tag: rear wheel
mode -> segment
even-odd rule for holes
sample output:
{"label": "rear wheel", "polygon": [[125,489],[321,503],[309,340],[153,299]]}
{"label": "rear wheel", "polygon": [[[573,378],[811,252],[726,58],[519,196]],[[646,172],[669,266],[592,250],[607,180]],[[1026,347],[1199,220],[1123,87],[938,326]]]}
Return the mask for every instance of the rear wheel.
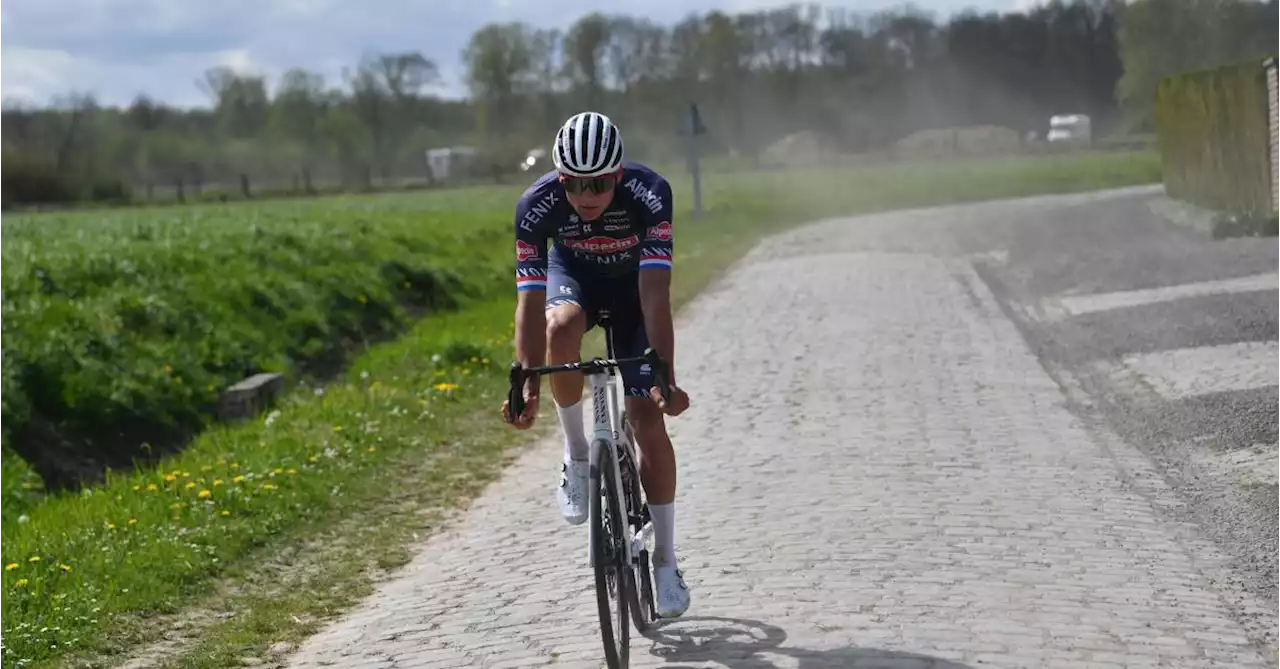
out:
{"label": "rear wheel", "polygon": [[[590,517],[594,539],[592,548],[595,560],[595,577],[600,624],[607,665],[612,669],[627,667],[629,663],[629,631],[627,604],[630,599],[630,567],[626,564],[623,542],[627,540],[626,523],[621,507],[621,494],[616,489],[616,463],[611,449],[602,442],[596,441],[598,466],[591,471],[589,490],[590,498]],[[616,605],[616,614],[610,605],[611,601]]]}
{"label": "rear wheel", "polygon": [[[635,563],[628,576],[629,584],[629,607],[633,623],[639,632],[644,633],[656,618],[647,546],[640,544],[635,555]],[[628,537],[635,537],[651,519],[642,497],[643,488],[635,458],[627,457],[623,464],[623,478],[628,509]],[[634,437],[630,424],[626,422],[624,413],[623,427],[627,444],[635,445]]]}

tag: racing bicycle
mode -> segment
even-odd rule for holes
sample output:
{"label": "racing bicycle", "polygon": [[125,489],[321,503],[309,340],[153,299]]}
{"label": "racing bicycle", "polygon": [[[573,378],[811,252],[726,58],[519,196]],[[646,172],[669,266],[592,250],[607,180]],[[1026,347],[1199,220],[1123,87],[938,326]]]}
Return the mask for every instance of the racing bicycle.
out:
{"label": "racing bicycle", "polygon": [[[625,364],[649,365],[664,400],[669,398],[670,389],[666,364],[652,347],[639,357],[616,359],[608,312],[602,310],[597,318],[606,338],[606,357],[558,365],[524,368],[517,362],[511,365],[509,400],[511,421],[524,411],[523,385],[529,376],[578,371],[588,376],[592,393],[594,426],[589,458],[588,562],[594,571],[602,638],[608,667],[615,669],[629,666],[630,621],[643,634],[656,619],[647,543],[653,536],[652,520],[640,480],[633,434],[622,402],[618,369]],[[616,614],[611,612],[610,600],[616,603]]]}

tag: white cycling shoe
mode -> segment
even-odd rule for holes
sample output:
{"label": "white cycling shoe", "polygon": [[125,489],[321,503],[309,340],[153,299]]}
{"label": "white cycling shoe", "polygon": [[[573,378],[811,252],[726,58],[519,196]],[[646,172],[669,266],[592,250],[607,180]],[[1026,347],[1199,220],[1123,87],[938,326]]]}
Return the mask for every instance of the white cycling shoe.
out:
{"label": "white cycling shoe", "polygon": [[690,604],[690,591],[684,580],[682,571],[675,565],[660,565],[656,563],[653,566],[653,582],[656,614],[660,618],[674,618],[683,615],[687,610]]}
{"label": "white cycling shoe", "polygon": [[587,521],[588,511],[587,491],[588,487],[589,461],[572,460],[568,463],[562,463],[562,471],[560,483],[557,493],[557,498],[560,511],[565,520],[572,525],[579,525]]}

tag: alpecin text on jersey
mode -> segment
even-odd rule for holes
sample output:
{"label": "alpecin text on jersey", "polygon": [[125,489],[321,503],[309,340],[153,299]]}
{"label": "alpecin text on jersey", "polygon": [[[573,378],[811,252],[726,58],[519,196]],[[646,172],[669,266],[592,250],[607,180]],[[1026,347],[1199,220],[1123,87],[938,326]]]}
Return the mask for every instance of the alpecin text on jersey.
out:
{"label": "alpecin text on jersey", "polygon": [[523,193],[517,203],[515,215],[516,252],[516,282],[518,290],[546,290],[549,261],[579,276],[619,277],[646,268],[670,269],[672,265],[673,237],[672,222],[673,216],[672,191],[666,179],[644,165],[628,161],[623,163],[622,175],[611,203],[600,217],[593,221],[582,221],[570,204],[554,170],[542,176]]}

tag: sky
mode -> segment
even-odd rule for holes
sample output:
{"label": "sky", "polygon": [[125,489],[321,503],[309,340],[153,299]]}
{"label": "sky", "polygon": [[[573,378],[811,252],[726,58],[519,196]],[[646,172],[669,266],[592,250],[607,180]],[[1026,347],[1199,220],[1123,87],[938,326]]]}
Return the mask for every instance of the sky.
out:
{"label": "sky", "polygon": [[[521,20],[538,27],[566,27],[589,10],[636,15],[670,26],[693,11],[746,11],[790,4],[780,0],[649,0],[644,4],[597,5],[567,0],[179,0],[5,0],[0,6],[0,95],[43,106],[70,92],[92,92],[101,105],[127,105],[140,93],[178,107],[209,106],[209,99],[196,82],[207,68],[222,65],[267,77],[268,90],[272,90],[283,72],[296,65],[322,73],[330,86],[341,86],[343,68],[355,65],[364,52],[418,50],[438,64],[444,81],[434,93],[451,98],[466,95],[460,53],[473,32],[488,22]],[[914,6],[942,19],[965,9],[1004,12],[1028,8],[1036,0],[914,0]],[[830,0],[821,4],[867,13],[903,5],[902,0]]]}

